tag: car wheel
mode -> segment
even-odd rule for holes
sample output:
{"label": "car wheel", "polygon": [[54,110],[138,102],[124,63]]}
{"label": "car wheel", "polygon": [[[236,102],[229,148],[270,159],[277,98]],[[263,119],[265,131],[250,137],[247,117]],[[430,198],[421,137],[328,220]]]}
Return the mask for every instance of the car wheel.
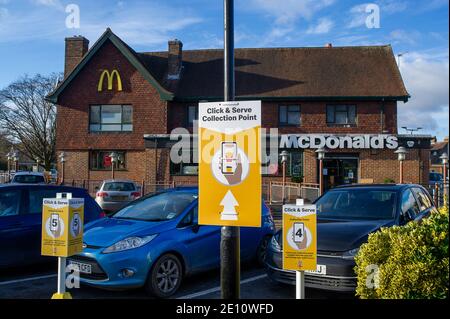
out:
{"label": "car wheel", "polygon": [[175,255],[171,254],[167,254],[160,257],[156,262],[152,268],[146,287],[147,291],[153,295],[159,298],[166,298],[174,294],[178,289],[181,283],[182,279],[182,266],[180,261]]}
{"label": "car wheel", "polygon": [[271,237],[269,236],[265,236],[261,241],[261,242],[258,248],[257,253],[256,260],[258,265],[262,267],[263,266],[264,266],[266,254],[266,250],[267,248]]}

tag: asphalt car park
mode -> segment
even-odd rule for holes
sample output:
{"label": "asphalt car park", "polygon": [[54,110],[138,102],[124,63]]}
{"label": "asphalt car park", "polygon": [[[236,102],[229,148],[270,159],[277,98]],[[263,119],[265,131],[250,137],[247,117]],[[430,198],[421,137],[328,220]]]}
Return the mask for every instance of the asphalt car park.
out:
{"label": "asphalt car park", "polygon": [[[54,263],[18,268],[0,273],[0,299],[49,299],[56,289],[57,284],[56,269],[56,258]],[[241,298],[246,299],[295,299],[295,286],[273,283],[265,273],[264,269],[253,265],[243,264],[241,278]],[[178,291],[170,298],[189,299],[220,299],[220,274],[218,269],[200,274],[188,277]],[[81,284],[79,288],[69,289],[74,299],[141,299],[152,298],[142,289],[137,289],[121,291],[112,291],[95,288]],[[306,299],[329,299],[354,298],[353,294],[332,292],[306,288]]]}

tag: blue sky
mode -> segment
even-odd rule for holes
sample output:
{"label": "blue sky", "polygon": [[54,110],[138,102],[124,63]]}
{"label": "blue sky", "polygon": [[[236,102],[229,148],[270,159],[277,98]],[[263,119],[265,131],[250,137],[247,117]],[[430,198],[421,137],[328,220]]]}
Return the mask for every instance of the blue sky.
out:
{"label": "blue sky", "polygon": [[[405,53],[401,59],[401,72],[408,90],[412,97],[408,104],[399,103],[399,126],[423,127],[423,132],[441,137],[448,136],[449,107],[449,37],[448,0],[378,0],[370,1],[316,0],[235,0],[235,47],[268,47],[323,46],[326,42],[337,46],[391,44],[396,54]],[[36,73],[46,74],[63,70],[64,48],[64,36],[85,35],[93,44],[108,26],[137,51],[167,50],[167,40],[175,38],[182,40],[185,49],[212,48],[221,48],[223,44],[222,0],[170,0],[124,1],[102,0],[98,1],[32,0],[0,0],[0,89],[24,74],[32,75]],[[66,24],[66,7],[74,3],[80,8],[80,28],[68,28]],[[380,28],[367,28],[365,21],[370,13],[366,13],[367,4],[376,4],[380,10]]]}

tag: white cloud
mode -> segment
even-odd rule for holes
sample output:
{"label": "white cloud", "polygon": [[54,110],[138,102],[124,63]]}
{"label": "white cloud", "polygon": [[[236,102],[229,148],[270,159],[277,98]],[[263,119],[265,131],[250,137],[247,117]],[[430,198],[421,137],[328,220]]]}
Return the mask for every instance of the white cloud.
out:
{"label": "white cloud", "polygon": [[327,33],[333,28],[334,24],[334,22],[328,18],[320,18],[317,25],[311,26],[307,29],[306,33],[309,34],[323,34]]}
{"label": "white cloud", "polygon": [[411,96],[410,100],[407,104],[399,103],[398,115],[399,117],[399,127],[403,126],[414,127],[424,127],[424,132],[442,137],[448,135],[449,125],[449,73],[448,50],[443,52],[412,52],[405,55],[401,62],[401,72],[407,89]]}
{"label": "white cloud", "polygon": [[32,0],[32,1],[34,4],[48,7],[52,7],[56,8],[60,10],[64,9],[64,7],[62,3],[58,0]]}
{"label": "white cloud", "polygon": [[[92,41],[96,40],[108,26],[127,42],[133,45],[140,44],[151,46],[166,43],[168,39],[176,37],[178,32],[189,26],[199,23],[201,19],[188,8],[176,8],[150,1],[130,2],[125,5],[120,5],[120,1],[116,6],[107,7],[96,2],[80,5],[80,29],[67,29],[65,22],[68,13],[58,7],[59,1],[55,0],[34,0],[37,5],[33,10],[25,11],[16,11],[10,10],[9,14],[0,20],[0,42],[26,41],[32,39],[44,38],[48,40],[61,41],[66,36],[77,34],[82,34]],[[52,15],[52,19],[47,18]]]}
{"label": "white cloud", "polygon": [[262,10],[274,18],[276,24],[287,24],[292,23],[301,18],[307,19],[308,20],[312,18],[315,13],[333,4],[336,0],[285,0],[281,1],[277,0],[252,0],[254,6],[252,9]]}
{"label": "white cloud", "polygon": [[421,35],[420,32],[414,31],[408,31],[400,29],[398,29],[390,32],[388,36],[388,40],[392,43],[390,44],[395,44],[402,43],[410,45],[415,45],[419,39]]}

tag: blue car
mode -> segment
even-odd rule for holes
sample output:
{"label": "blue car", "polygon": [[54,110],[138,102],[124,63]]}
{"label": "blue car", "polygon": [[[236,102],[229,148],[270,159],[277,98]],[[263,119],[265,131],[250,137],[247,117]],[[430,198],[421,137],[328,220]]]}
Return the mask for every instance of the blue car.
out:
{"label": "blue car", "polygon": [[[198,225],[198,190],[194,188],[178,188],[147,196],[132,202],[112,216],[86,225],[84,236],[84,249],[82,253],[69,258],[69,262],[79,267],[81,282],[93,286],[110,289],[121,289],[145,287],[148,292],[159,298],[169,297],[176,292],[185,276],[219,267],[220,263],[220,240],[221,234],[219,226]],[[263,262],[268,241],[274,233],[274,223],[269,208],[263,202],[262,209],[262,228],[241,227],[241,257],[242,261],[254,259]]]}
{"label": "blue car", "polygon": [[85,189],[71,187],[51,185],[25,184],[4,184],[0,188],[0,268],[28,265],[50,260],[49,257],[45,257],[41,256],[41,238],[42,208],[43,198],[55,198],[58,192],[72,193],[72,196],[78,198],[84,198],[85,202],[85,224],[101,217],[103,213],[101,209],[88,193]]}

